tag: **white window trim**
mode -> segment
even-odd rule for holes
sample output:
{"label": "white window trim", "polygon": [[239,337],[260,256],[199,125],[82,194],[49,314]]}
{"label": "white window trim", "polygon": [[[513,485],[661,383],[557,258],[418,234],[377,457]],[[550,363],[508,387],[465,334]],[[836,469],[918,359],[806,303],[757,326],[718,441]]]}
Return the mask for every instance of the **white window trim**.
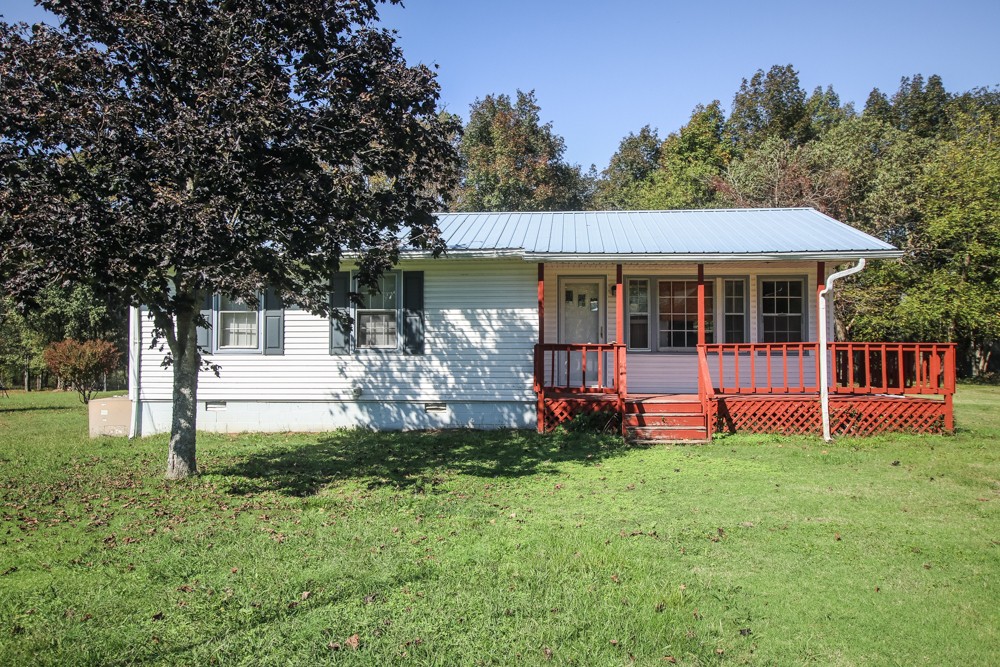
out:
{"label": "white window trim", "polygon": [[257,344],[256,348],[246,347],[222,346],[221,341],[222,332],[221,321],[221,294],[214,294],[212,301],[212,336],[213,354],[263,354],[264,339],[263,320],[263,293],[258,293],[256,313],[257,317]]}
{"label": "white window trim", "polygon": [[[396,305],[395,309],[396,331],[396,346],[369,346],[361,347],[358,343],[358,333],[360,322],[359,314],[364,312],[381,313],[393,312],[385,308],[374,309],[368,308],[358,308],[357,304],[352,301],[350,305],[351,315],[355,325],[351,327],[350,346],[355,353],[374,354],[398,352],[402,350],[403,326],[402,318],[403,314],[403,298],[402,271],[398,270],[384,272],[383,278],[392,276],[396,284]],[[361,287],[358,283],[356,274],[353,270],[350,275],[351,291],[362,292]]]}
{"label": "white window trim", "polygon": [[[623,277],[623,286],[625,290],[624,301],[627,350],[637,352],[653,352],[654,329],[655,309],[653,305],[653,301],[651,286],[653,279],[649,277]],[[631,319],[633,314],[630,309],[629,298],[629,288],[632,281],[645,283],[647,307],[645,313],[647,320],[646,326],[647,330],[647,347],[632,347],[631,334]]]}
{"label": "white window trim", "polygon": [[757,308],[758,342],[764,343],[765,332],[764,325],[765,318],[763,306],[764,297],[763,292],[763,283],[769,281],[798,282],[802,283],[802,309],[801,340],[789,344],[795,344],[799,342],[806,343],[811,342],[809,338],[810,326],[810,310],[812,306],[810,295],[810,283],[807,275],[797,274],[781,275],[757,275]]}

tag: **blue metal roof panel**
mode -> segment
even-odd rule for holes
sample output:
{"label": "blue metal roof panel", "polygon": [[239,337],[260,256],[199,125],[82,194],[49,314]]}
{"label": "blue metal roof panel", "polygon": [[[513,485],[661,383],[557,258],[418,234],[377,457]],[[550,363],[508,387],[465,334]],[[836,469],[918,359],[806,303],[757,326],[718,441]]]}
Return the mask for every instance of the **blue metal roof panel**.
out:
{"label": "blue metal roof panel", "polygon": [[437,216],[442,233],[450,250],[521,250],[527,253],[580,255],[623,254],[652,254],[675,255],[698,254],[753,254],[810,252],[893,251],[894,247],[812,209],[750,209],[654,211],[493,213],[444,213]]}

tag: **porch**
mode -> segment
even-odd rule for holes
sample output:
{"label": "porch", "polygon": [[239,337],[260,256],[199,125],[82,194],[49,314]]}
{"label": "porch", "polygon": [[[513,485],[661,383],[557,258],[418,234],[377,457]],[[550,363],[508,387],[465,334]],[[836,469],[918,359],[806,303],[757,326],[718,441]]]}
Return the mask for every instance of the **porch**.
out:
{"label": "porch", "polygon": [[[706,305],[705,267],[698,263],[696,270],[697,308],[688,329],[698,337],[691,349],[655,353],[637,352],[629,342],[636,333],[626,334],[626,320],[635,309],[625,307],[627,285],[621,263],[615,267],[615,283],[607,292],[614,300],[614,342],[567,342],[560,312],[558,342],[545,342],[545,264],[538,264],[539,343],[534,348],[534,377],[539,431],[548,431],[578,415],[599,412],[619,421],[623,435],[632,439],[704,443],[717,431],[792,434],[821,433],[821,363],[827,362],[830,428],[833,435],[867,435],[895,431],[927,433],[951,432],[954,428],[952,401],[955,388],[955,346],[941,343],[781,342],[706,342],[706,330],[712,331],[710,305]],[[818,312],[811,333],[818,338],[821,329],[833,331],[819,310],[820,292],[827,274],[824,262],[816,262],[815,299],[805,298]],[[557,294],[575,304],[576,296],[559,281]],[[716,304],[720,314],[727,309]]]}

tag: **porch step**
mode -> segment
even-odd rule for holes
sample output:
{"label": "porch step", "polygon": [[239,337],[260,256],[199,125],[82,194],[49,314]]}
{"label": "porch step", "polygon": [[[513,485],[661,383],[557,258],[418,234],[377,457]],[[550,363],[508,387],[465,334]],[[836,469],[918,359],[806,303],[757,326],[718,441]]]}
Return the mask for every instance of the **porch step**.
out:
{"label": "porch step", "polygon": [[699,412],[683,412],[679,413],[673,412],[639,413],[625,411],[625,428],[636,427],[705,427],[705,416]]}
{"label": "porch step", "polygon": [[640,442],[679,443],[705,443],[709,441],[706,427],[660,427],[645,426],[641,427],[626,427],[626,437],[630,440]]}
{"label": "porch step", "polygon": [[697,395],[631,395],[627,397],[624,407],[624,418],[625,434],[628,439],[641,442],[682,443],[703,443],[708,441],[707,420]]}
{"label": "porch step", "polygon": [[692,398],[684,396],[638,398],[632,397],[627,398],[625,402],[625,414],[673,414],[686,413],[701,414],[702,408],[700,401],[696,397]]}

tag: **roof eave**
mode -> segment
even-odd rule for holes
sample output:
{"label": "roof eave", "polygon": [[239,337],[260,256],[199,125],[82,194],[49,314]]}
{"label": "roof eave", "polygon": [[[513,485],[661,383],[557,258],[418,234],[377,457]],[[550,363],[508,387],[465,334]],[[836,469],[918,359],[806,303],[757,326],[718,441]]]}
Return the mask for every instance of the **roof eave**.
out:
{"label": "roof eave", "polygon": [[640,253],[622,254],[536,253],[523,253],[524,260],[531,262],[602,262],[631,263],[654,262],[688,262],[705,263],[749,261],[847,261],[861,259],[890,259],[902,257],[904,253],[897,249],[866,249],[860,250],[779,252],[763,253]]}

